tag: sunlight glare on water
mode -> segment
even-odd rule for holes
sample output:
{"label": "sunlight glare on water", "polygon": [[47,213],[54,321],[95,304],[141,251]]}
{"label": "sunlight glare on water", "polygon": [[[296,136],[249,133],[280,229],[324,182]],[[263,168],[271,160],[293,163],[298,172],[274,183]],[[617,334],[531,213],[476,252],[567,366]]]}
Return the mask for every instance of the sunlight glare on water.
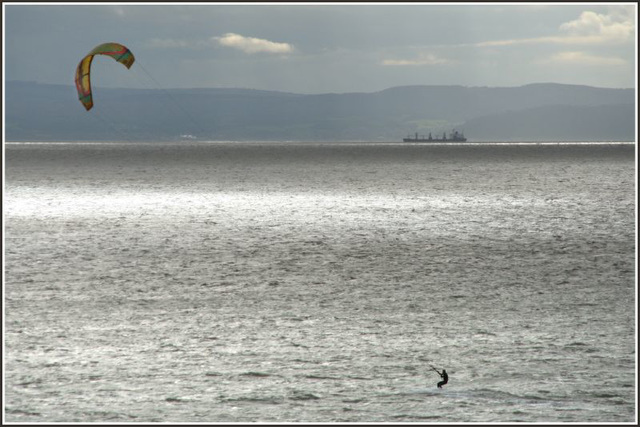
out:
{"label": "sunlight glare on water", "polygon": [[[5,241],[5,382],[7,422],[631,422],[635,416],[635,179],[633,146],[603,145],[444,146],[292,143],[190,144],[14,144],[6,146]],[[440,391],[431,365],[449,371],[450,382]]]}

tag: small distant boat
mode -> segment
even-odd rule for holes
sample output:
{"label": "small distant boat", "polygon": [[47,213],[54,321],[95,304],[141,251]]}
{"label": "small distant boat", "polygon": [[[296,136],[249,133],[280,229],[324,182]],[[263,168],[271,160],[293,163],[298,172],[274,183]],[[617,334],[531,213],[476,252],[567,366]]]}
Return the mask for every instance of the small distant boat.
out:
{"label": "small distant boat", "polygon": [[415,137],[408,136],[408,137],[403,139],[404,142],[463,142],[467,141],[463,133],[453,130],[447,139],[446,131],[442,136],[442,138],[433,138],[430,132],[426,139],[423,134],[420,138],[417,132],[415,133]]}

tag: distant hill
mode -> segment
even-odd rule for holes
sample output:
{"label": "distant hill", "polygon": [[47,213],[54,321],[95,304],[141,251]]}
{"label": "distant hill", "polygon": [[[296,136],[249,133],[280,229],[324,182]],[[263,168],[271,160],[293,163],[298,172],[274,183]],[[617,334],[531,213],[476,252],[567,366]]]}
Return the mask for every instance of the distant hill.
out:
{"label": "distant hill", "polygon": [[635,123],[636,112],[633,104],[614,104],[616,105],[580,106],[554,105],[496,114],[469,120],[465,124],[465,131],[479,141],[611,141],[634,141]]}
{"label": "distant hill", "polygon": [[174,140],[188,134],[204,140],[284,140],[315,141],[320,140],[399,141],[408,134],[450,131],[453,127],[464,132],[470,141],[511,140],[570,140],[593,141],[598,140],[633,141],[635,137],[635,89],[609,89],[575,85],[537,84],[508,88],[445,86],[412,86],[396,87],[373,93],[356,93],[311,95],[244,89],[122,89],[94,88],[95,107],[87,113],[78,101],[74,86],[38,84],[33,82],[8,81],[5,85],[5,125],[7,141],[90,140]]}

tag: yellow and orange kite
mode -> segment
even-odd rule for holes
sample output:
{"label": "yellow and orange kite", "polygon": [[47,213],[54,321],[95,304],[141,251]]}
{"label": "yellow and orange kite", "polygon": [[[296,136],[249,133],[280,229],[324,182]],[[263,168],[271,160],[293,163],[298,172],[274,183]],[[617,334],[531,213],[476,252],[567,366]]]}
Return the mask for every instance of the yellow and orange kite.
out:
{"label": "yellow and orange kite", "polygon": [[91,64],[94,56],[98,54],[110,56],[127,67],[129,69],[136,59],[128,48],[118,43],[104,43],[96,47],[87,54],[80,62],[76,70],[75,78],[75,82],[80,102],[83,104],[87,111],[91,109],[93,105],[90,75]]}

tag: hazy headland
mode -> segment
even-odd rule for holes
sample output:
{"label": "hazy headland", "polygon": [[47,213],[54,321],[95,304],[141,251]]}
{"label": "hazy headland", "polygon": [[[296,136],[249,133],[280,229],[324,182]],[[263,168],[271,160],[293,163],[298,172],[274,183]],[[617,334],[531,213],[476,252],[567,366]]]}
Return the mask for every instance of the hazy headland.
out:
{"label": "hazy headland", "polygon": [[562,84],[533,84],[516,87],[402,86],[371,93],[344,93],[304,94],[246,89],[165,89],[123,89],[94,87],[96,106],[87,113],[78,102],[75,86],[40,84],[34,82],[8,81],[6,85],[6,141],[140,140],[174,140],[182,138],[208,140],[399,141],[407,135],[433,133],[438,136],[455,128],[463,131],[470,141],[633,141],[635,137],[635,89],[614,89]]}

